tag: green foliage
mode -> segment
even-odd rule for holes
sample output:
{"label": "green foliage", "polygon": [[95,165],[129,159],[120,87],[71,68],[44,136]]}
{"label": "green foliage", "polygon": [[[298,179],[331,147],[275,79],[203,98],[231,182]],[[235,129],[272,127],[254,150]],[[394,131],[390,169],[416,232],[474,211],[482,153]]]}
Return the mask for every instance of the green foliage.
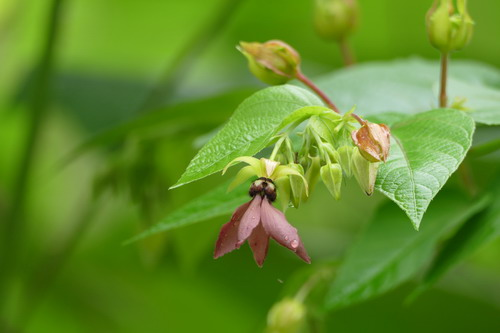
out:
{"label": "green foliage", "polygon": [[452,238],[447,241],[427,271],[419,287],[416,291],[417,294],[427,289],[450,269],[459,262],[471,255],[481,247],[500,237],[500,190],[497,189],[491,193],[493,201],[491,205],[473,217],[462,226]]}
{"label": "green foliage", "polygon": [[422,218],[430,202],[442,187],[464,158],[472,142],[472,137],[474,130],[474,122],[465,112],[448,109],[437,109],[406,118],[399,122],[394,123],[391,128],[392,136],[391,151],[389,159],[385,164],[381,164],[377,179],[376,188],[400,206],[406,213],[414,225],[418,230]]}
{"label": "green foliage", "polygon": [[[240,156],[252,156],[267,146],[274,135],[286,126],[304,116],[302,108],[310,106],[319,106],[323,103],[314,95],[308,91],[291,85],[283,85],[264,89],[256,93],[244,101],[237,109],[224,128],[207,143],[192,160],[184,173],[178,181],[172,188],[177,187],[202,178],[221,170],[230,162]],[[307,109],[312,115],[327,108],[314,107]]]}
{"label": "green foliage", "polygon": [[483,209],[488,202],[484,200],[472,202],[466,197],[453,192],[443,192],[435,201],[424,218],[424,222],[420,231],[416,232],[406,224],[401,222],[402,214],[394,205],[388,204],[381,207],[360,239],[350,249],[337,277],[333,282],[326,298],[327,308],[334,309],[344,307],[379,295],[397,286],[411,277],[425,265],[432,257],[438,241],[474,214]]}
{"label": "green foliage", "polygon": [[127,244],[153,235],[158,233],[167,231],[175,228],[184,227],[195,223],[224,215],[228,215],[234,211],[236,207],[249,200],[247,188],[240,186],[230,192],[227,190],[230,183],[225,183],[221,185],[189,202],[187,204],[172,212],[157,224],[126,242]]}
{"label": "green foliage", "polygon": [[[417,113],[437,107],[439,68],[439,63],[418,59],[408,59],[383,62],[376,62],[358,65],[352,68],[345,69],[322,76],[317,81],[318,85],[332,98],[341,109],[346,110],[356,105],[359,113],[365,116],[392,111],[411,114]],[[451,104],[455,98],[465,98],[464,106],[476,122],[491,125],[500,125],[500,70],[487,65],[468,61],[451,61],[450,66],[450,82],[448,94]]]}

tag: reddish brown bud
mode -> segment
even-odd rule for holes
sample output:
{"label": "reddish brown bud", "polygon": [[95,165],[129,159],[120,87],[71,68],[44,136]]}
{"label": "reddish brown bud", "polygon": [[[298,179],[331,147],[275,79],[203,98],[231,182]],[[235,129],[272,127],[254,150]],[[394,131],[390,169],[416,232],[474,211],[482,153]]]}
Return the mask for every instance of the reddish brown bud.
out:
{"label": "reddish brown bud", "polygon": [[366,122],[361,128],[352,132],[352,138],[354,142],[358,147],[363,157],[371,162],[375,162],[386,161],[388,157],[390,148],[390,129],[384,124],[378,124]]}

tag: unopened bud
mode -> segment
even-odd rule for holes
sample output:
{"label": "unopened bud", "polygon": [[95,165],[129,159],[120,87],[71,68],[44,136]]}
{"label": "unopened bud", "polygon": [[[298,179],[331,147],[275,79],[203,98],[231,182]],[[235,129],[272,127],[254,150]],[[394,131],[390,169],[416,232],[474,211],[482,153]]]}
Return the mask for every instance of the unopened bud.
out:
{"label": "unopened bud", "polygon": [[[310,161],[309,166],[305,174],[305,177],[309,186],[309,192],[312,193],[319,179],[320,175],[320,158],[317,156],[313,157],[309,157]],[[308,197],[304,192],[302,200],[306,201]]]}
{"label": "unopened bud", "polygon": [[374,163],[370,162],[363,157],[360,153],[360,149],[356,149],[352,155],[352,170],[355,177],[359,185],[362,189],[367,195],[372,195],[374,191],[374,187],[378,171],[379,163]]}
{"label": "unopened bud", "polygon": [[329,163],[321,167],[320,171],[322,180],[331,194],[335,200],[339,200],[341,195],[342,175],[342,169],[339,163]]}
{"label": "unopened bud", "polygon": [[351,177],[352,175],[352,155],[357,148],[353,146],[343,146],[337,149],[340,159],[340,163],[343,171],[347,177]]}
{"label": "unopened bud", "polygon": [[442,52],[448,52],[462,49],[469,43],[472,37],[474,23],[469,14],[466,7],[466,0],[457,0],[457,10],[455,10],[452,0],[435,0],[433,5],[427,14],[426,19],[427,30],[430,42],[436,48]]}
{"label": "unopened bud", "polygon": [[354,142],[358,147],[361,153],[368,161],[375,162],[386,161],[388,157],[390,148],[390,130],[386,125],[367,122],[360,128],[352,132],[352,138]]}
{"label": "unopened bud", "polygon": [[304,304],[294,299],[286,298],[274,305],[269,311],[267,319],[267,326],[266,333],[296,333],[300,332],[304,325],[306,320],[306,310]]}
{"label": "unopened bud", "polygon": [[359,12],[356,0],[315,0],[315,5],[314,22],[317,33],[323,38],[328,40],[341,41],[344,39],[354,31],[357,25]]}
{"label": "unopened bud", "polygon": [[[291,192],[291,200],[294,207],[297,208],[299,207],[301,200],[305,193],[305,187],[304,178],[296,175],[290,175],[289,177]],[[304,170],[301,164],[289,164],[288,166],[294,169],[303,176],[304,174]]]}
{"label": "unopened bud", "polygon": [[266,83],[272,85],[278,85],[286,83],[296,77],[299,70],[301,60],[297,51],[287,44],[278,40],[272,40],[264,43],[252,42],[241,42],[237,49],[243,53],[249,62],[249,69],[257,78]]}

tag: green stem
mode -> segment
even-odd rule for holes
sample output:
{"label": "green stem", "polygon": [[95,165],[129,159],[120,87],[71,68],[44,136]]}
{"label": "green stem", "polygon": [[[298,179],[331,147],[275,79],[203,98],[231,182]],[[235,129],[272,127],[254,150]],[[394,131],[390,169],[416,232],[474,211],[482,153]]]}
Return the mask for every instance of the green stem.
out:
{"label": "green stem", "polygon": [[441,62],[440,83],[439,105],[442,109],[443,108],[447,107],[447,84],[448,62],[448,53],[444,51],[441,55]]}
{"label": "green stem", "polygon": [[44,44],[39,60],[33,86],[33,92],[28,123],[28,132],[24,149],[19,166],[19,170],[15,182],[14,191],[12,200],[13,204],[8,214],[4,229],[4,236],[2,256],[3,267],[0,282],[0,292],[2,305],[5,306],[6,299],[3,292],[7,290],[6,283],[15,271],[18,264],[18,248],[20,241],[26,222],[26,211],[28,192],[34,164],[34,158],[38,147],[41,130],[47,111],[50,99],[49,97],[54,61],[55,48],[63,0],[53,0],[50,9]]}
{"label": "green stem", "polygon": [[[340,110],[339,109],[322,90],[318,87],[307,77],[299,70],[297,74],[296,78],[307,86],[317,94],[325,103],[325,104],[335,112],[339,114],[341,114]],[[350,115],[355,118],[362,126],[366,123],[361,118],[357,115],[353,113]]]}
{"label": "green stem", "polygon": [[356,61],[355,60],[352,50],[347,39],[343,39],[338,43],[343,61],[345,67],[348,67],[354,65]]}

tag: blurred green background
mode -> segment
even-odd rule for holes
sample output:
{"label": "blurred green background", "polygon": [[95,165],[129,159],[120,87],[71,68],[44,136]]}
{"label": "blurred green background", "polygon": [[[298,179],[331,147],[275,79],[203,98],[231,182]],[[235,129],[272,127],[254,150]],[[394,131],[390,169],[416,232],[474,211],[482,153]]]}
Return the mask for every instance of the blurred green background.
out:
{"label": "blurred green background", "polygon": [[[247,246],[216,261],[212,259],[213,246],[224,218],[201,223],[127,246],[121,243],[177,207],[227,179],[217,175],[173,191],[166,189],[175,182],[197,150],[196,140],[224,122],[242,99],[263,86],[248,72],[245,60],[234,48],[238,41],[286,40],[302,54],[304,71],[314,76],[343,66],[337,47],[316,37],[312,24],[312,0],[142,0],[64,0],[62,4],[54,54],[54,74],[49,88],[49,106],[37,140],[24,213],[26,223],[16,243],[16,273],[3,280],[3,332],[260,332],[264,327],[268,309],[292,288],[298,272],[309,269],[292,254],[273,243],[266,264],[261,270],[254,264]],[[410,305],[402,305],[412,282],[384,296],[328,315],[327,332],[500,332],[500,244],[497,240],[449,273],[441,282]],[[6,222],[8,208],[13,205],[19,162],[26,142],[27,124],[37,66],[45,41],[52,0],[1,0],[0,13],[0,218]],[[439,54],[428,44],[423,18],[432,1],[360,0],[362,19],[351,43],[359,62],[415,56],[437,59]],[[367,199],[354,184],[348,183],[341,202],[333,202],[322,187],[301,210],[288,212],[289,220],[297,225],[314,263],[337,262],[379,205],[384,199],[380,194]],[[477,24],[472,44],[453,58],[475,59],[499,66],[500,1],[470,1],[470,11]],[[89,137],[156,108],[164,110],[167,120],[123,141],[91,150],[68,163],[63,163],[72,149]],[[96,188],[112,188],[96,194]]]}

